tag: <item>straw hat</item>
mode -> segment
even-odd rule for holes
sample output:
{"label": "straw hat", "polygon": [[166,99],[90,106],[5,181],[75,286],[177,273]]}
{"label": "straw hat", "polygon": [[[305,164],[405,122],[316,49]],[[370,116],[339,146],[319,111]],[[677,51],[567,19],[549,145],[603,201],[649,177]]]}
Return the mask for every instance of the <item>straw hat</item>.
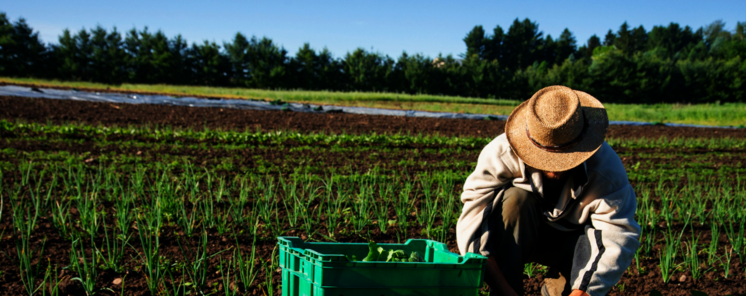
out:
{"label": "straw hat", "polygon": [[557,172],[567,171],[581,164],[589,158],[599,149],[603,142],[608,128],[608,117],[604,106],[592,96],[584,92],[576,91],[564,86],[549,86],[538,91],[527,101],[519,105],[510,115],[506,123],[505,130],[508,141],[513,150],[522,161],[530,166],[544,171]]}

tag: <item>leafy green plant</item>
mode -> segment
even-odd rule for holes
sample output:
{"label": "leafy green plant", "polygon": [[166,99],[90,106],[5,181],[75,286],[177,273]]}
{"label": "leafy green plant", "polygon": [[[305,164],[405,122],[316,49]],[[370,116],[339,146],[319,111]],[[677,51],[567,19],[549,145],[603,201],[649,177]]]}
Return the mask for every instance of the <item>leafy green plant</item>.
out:
{"label": "leafy green plant", "polygon": [[[408,256],[404,250],[399,250],[389,249],[388,251],[381,247],[375,242],[371,241],[369,244],[369,251],[367,255],[360,261],[365,262],[381,261],[386,262],[424,262],[423,258],[419,254],[417,251],[413,251]],[[347,255],[348,259],[351,261],[358,261],[356,255]]]}
{"label": "leafy green plant", "polygon": [[539,264],[537,263],[526,263],[528,264],[524,264],[524,269],[523,274],[529,277],[530,278],[534,277],[539,274],[543,274],[547,272],[547,267]]}

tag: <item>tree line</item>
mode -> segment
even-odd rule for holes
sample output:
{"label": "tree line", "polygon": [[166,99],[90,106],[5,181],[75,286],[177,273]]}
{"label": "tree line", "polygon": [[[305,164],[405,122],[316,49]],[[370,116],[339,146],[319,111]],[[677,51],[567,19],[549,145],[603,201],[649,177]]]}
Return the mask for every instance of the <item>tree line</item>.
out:
{"label": "tree line", "polygon": [[206,41],[190,44],[180,35],[170,38],[160,31],[152,32],[147,28],[122,32],[99,27],[72,32],[66,28],[56,44],[44,44],[23,18],[11,23],[5,13],[0,13],[0,76],[32,77],[112,83],[129,83],[228,86],[268,89],[287,89],[416,93],[491,98],[526,99],[542,87],[559,84],[588,92],[605,102],[634,103],[678,102],[685,103],[722,102],[746,102],[746,22],[738,22],[734,30],[727,30],[721,20],[695,30],[672,23],[647,30],[642,26],[630,27],[625,21],[616,32],[609,30],[602,39],[594,35],[581,47],[567,28],[556,39],[543,33],[536,22],[516,19],[506,31],[498,25],[489,33],[481,26],[475,26],[464,38],[466,52],[456,57],[439,55],[435,58],[404,52],[397,58],[359,48],[337,59],[327,49],[315,50],[307,43],[293,56],[268,38],[247,37],[239,32],[230,42],[220,44]]}

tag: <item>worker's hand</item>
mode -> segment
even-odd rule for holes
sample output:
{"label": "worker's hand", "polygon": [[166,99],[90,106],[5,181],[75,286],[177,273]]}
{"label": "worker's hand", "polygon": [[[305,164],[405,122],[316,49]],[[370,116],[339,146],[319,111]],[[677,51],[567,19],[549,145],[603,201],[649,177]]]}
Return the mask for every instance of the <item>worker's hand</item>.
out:
{"label": "worker's hand", "polygon": [[509,296],[518,296],[518,294],[513,290],[504,277],[494,257],[495,256],[488,256],[486,273],[485,280],[490,288],[490,291],[498,295]]}
{"label": "worker's hand", "polygon": [[570,296],[589,296],[588,294],[581,290],[577,290],[577,289],[571,292]]}

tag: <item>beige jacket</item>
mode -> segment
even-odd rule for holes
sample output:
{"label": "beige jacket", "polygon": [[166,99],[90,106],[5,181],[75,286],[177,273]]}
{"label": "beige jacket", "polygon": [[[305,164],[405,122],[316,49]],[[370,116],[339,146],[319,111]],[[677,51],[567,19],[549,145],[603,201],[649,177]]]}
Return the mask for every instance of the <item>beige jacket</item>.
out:
{"label": "beige jacket", "polygon": [[[560,230],[570,230],[580,228],[589,221],[592,227],[586,230],[587,243],[582,244],[589,248],[591,256],[584,262],[574,262],[574,270],[570,280],[573,289],[579,289],[585,291],[592,296],[605,295],[619,280],[623,273],[630,264],[639,245],[640,227],[634,219],[636,207],[636,195],[628,180],[627,174],[618,156],[608,144],[604,142],[599,150],[583,164],[588,179],[580,181],[569,178],[555,208],[544,212],[546,222]],[[489,235],[487,219],[493,208],[498,207],[505,187],[510,185],[543,195],[542,177],[539,171],[525,165],[513,152],[504,133],[489,143],[480,154],[475,170],[466,180],[461,198],[463,209],[457,225],[457,243],[461,253],[471,252],[489,256],[510,256],[510,254],[491,254],[491,250],[485,249]]]}

